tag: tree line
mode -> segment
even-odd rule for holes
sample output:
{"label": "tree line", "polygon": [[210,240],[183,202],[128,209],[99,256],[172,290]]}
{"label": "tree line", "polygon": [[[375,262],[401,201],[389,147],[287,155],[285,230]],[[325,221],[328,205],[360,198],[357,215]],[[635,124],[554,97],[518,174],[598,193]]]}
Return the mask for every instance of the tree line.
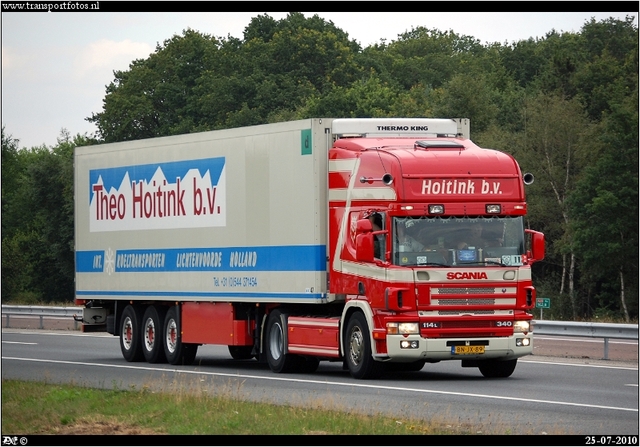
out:
{"label": "tree line", "polygon": [[547,240],[547,258],[533,267],[539,297],[551,297],[552,307],[545,315],[560,319],[638,319],[638,30],[631,18],[586,21],[578,33],[549,31],[543,38],[482,45],[476,38],[417,26],[390,42],[383,41],[364,48],[334,24],[319,17],[292,13],[280,21],[263,14],[252,18],[241,38],[219,37],[189,29],[162,42],[148,58],[132,61],[128,70],[114,71],[114,79],[106,88],[102,109],[86,118],[98,128],[96,135],[71,135],[63,129],[55,147],[19,148],[19,141],[2,129],[2,301],[72,302],[74,294],[73,151],[74,147],[316,117],[462,117],[471,119],[471,139],[480,146],[502,150],[515,156],[524,171],[534,173],[536,181],[527,187],[528,227],[544,232]]}

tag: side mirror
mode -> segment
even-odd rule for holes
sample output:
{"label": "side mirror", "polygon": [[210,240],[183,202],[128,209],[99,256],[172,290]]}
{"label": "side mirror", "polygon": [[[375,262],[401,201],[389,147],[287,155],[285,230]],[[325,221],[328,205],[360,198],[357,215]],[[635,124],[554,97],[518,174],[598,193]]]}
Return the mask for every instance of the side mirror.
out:
{"label": "side mirror", "polygon": [[371,221],[368,219],[360,219],[356,221],[356,225],[355,232],[356,230],[356,235],[359,235],[363,233],[369,233],[373,231],[373,227]]}
{"label": "side mirror", "polygon": [[525,229],[526,234],[530,235],[531,239],[531,251],[528,255],[529,262],[532,263],[543,260],[545,255],[545,238],[543,233],[529,229]]}
{"label": "side mirror", "polygon": [[374,262],[374,242],[373,235],[370,231],[369,233],[364,233],[356,235],[356,260],[364,262]]}
{"label": "side mirror", "polygon": [[359,219],[356,223],[356,260],[364,262],[374,262],[374,240],[372,232],[373,229],[372,224],[368,219]]}

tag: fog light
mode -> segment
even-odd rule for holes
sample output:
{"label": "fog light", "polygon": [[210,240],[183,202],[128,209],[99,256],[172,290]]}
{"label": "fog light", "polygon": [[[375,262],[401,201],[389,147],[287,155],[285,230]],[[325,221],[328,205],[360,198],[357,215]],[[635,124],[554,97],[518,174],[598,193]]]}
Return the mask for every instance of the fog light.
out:
{"label": "fog light", "polygon": [[416,340],[401,340],[400,345],[401,349],[418,349],[420,343]]}
{"label": "fog light", "polygon": [[443,214],[444,212],[444,205],[440,204],[436,204],[432,205],[429,205],[428,209],[430,214]]}
{"label": "fog light", "polygon": [[530,339],[526,338],[522,339],[521,338],[517,338],[516,341],[516,346],[521,347],[525,347],[530,345]]}

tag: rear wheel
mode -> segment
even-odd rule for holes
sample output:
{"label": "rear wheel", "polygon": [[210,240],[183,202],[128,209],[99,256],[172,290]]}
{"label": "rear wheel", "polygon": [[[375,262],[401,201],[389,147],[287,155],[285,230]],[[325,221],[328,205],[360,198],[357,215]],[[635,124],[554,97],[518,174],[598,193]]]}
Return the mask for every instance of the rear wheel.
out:
{"label": "rear wheel", "polygon": [[291,372],[298,363],[295,355],[285,353],[285,328],[283,315],[279,310],[275,310],[270,313],[267,321],[266,334],[266,351],[267,361],[271,370],[277,373],[284,373]]}
{"label": "rear wheel", "polygon": [[166,312],[166,308],[162,306],[149,306],[146,310],[142,319],[143,323],[143,338],[142,348],[144,356],[147,362],[152,363],[162,363],[167,361],[165,353],[162,332]]}
{"label": "rear wheel", "polygon": [[186,344],[181,342],[181,332],[179,320],[179,310],[178,306],[173,306],[168,311],[165,318],[163,326],[164,342],[164,350],[167,361],[173,365],[189,365],[193,363],[196,356],[198,344]]}
{"label": "rear wheel", "polygon": [[483,360],[478,362],[478,367],[483,376],[487,378],[505,378],[511,376],[515,369],[517,364],[517,359],[507,360],[493,360]]}
{"label": "rear wheel", "polygon": [[347,366],[352,376],[357,379],[372,379],[380,376],[383,368],[383,364],[374,360],[372,356],[372,351],[368,325],[364,316],[361,312],[356,312],[350,319],[347,326],[345,343],[346,347],[346,360]]}
{"label": "rear wheel", "polygon": [[142,344],[141,315],[138,309],[131,305],[127,305],[124,310],[121,317],[120,336],[120,345],[122,354],[126,361],[131,362],[138,362],[144,360],[144,355],[142,351]]}

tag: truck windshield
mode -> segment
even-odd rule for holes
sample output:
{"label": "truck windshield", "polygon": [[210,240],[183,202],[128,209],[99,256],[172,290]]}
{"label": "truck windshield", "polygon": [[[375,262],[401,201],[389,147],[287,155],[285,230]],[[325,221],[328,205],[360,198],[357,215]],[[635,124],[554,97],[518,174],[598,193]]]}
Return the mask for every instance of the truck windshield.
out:
{"label": "truck windshield", "polygon": [[426,217],[394,217],[392,221],[392,244],[391,251],[393,264],[404,266],[452,266],[480,265],[491,266],[502,265],[506,266],[523,265],[522,258],[525,245],[523,220],[522,216],[510,217],[475,218],[441,217]]}

